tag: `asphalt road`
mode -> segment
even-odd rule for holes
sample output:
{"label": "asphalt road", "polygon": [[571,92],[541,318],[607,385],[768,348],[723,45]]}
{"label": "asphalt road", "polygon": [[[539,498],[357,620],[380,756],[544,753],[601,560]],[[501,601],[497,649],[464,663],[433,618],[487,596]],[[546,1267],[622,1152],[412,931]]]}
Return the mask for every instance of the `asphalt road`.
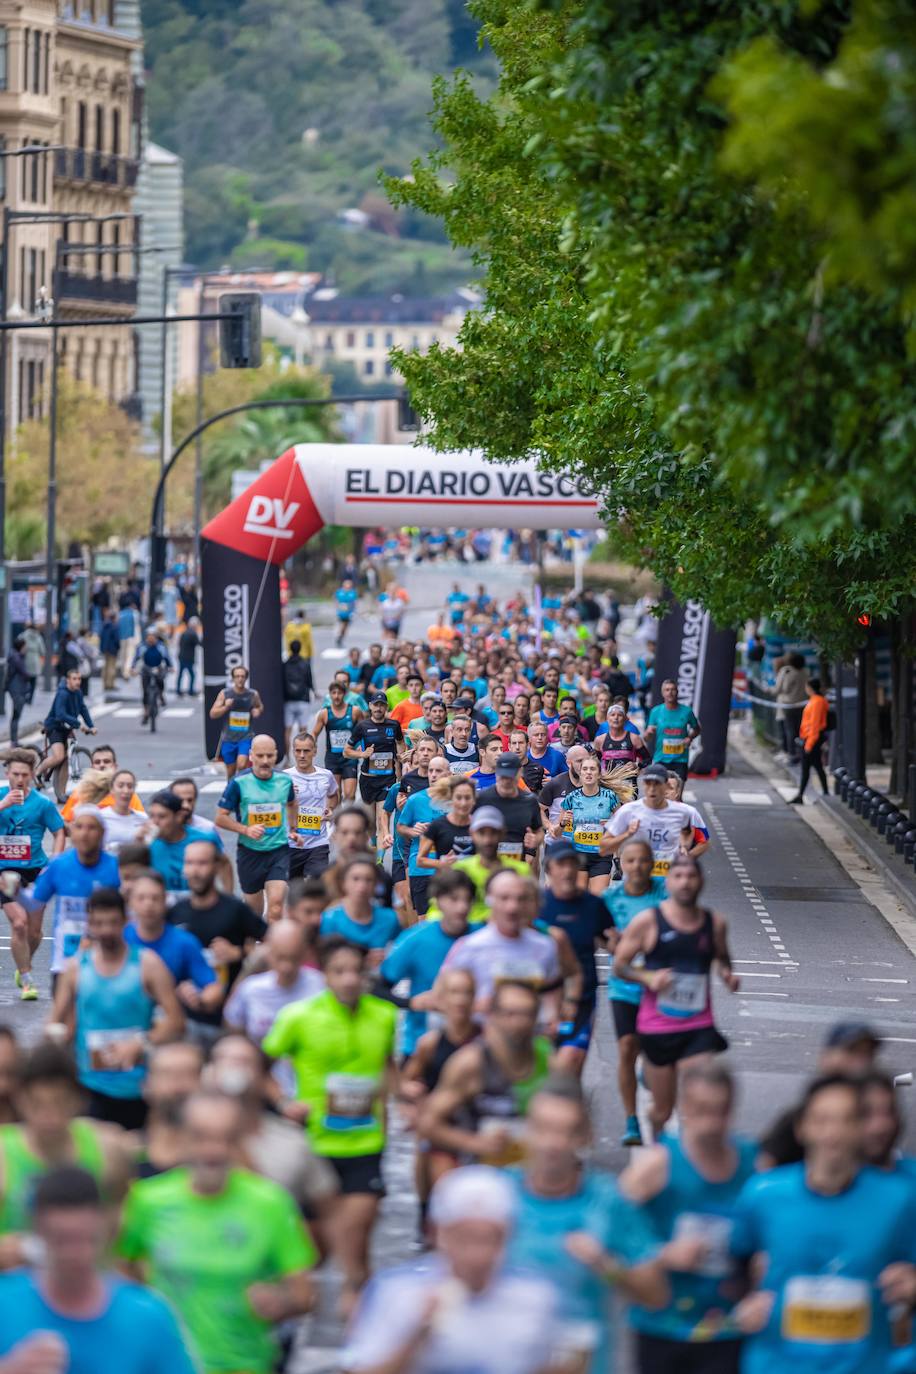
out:
{"label": "asphalt road", "polygon": [[[730,1059],[741,1079],[738,1122],[744,1133],[757,1134],[796,1097],[803,1081],[814,1069],[818,1048],[829,1026],[839,1019],[868,1019],[886,1039],[882,1061],[894,1074],[910,1070],[916,1062],[916,1027],[912,1015],[916,961],[825,843],[785,801],[794,789],[769,782],[733,751],[727,775],[717,780],[691,780],[687,791],[710,825],[713,843],[706,860],[706,901],[729,918],[733,956],[743,984],[737,995],[718,990],[716,1002],[719,1025],[731,1042]],[[98,709],[99,738],[113,743],[120,761],[138,773],[141,793],[148,794],[177,773],[193,773],[202,789],[202,811],[212,816],[221,788],[221,771],[204,761],[200,704],[170,700],[155,737],[139,727],[139,687],[131,685],[122,700]],[[608,1167],[619,1167],[625,1153],[616,1145],[623,1123],[615,1088],[615,1048],[606,1006],[602,1006],[596,1038],[585,1070],[592,1105],[597,1158]],[[404,632],[419,635],[430,624],[456,576],[468,587],[483,580],[501,596],[531,576],[526,570],[499,564],[464,570],[425,567],[408,569],[403,579],[413,599]],[[376,1239],[379,1263],[397,1262],[411,1253],[414,1223],[409,1142],[397,1138],[389,1154],[389,1195]],[[47,1010],[47,941],[38,962],[42,1001],[22,1006],[16,999],[7,936],[0,936],[0,1014],[28,1039],[34,1038]],[[334,1370],[337,1330],[330,1318],[318,1318],[294,1364],[295,1374]],[[315,607],[317,681],[322,688],[340,659],[333,647],[328,607]],[[379,635],[375,614],[359,614],[350,641],[364,646]]]}

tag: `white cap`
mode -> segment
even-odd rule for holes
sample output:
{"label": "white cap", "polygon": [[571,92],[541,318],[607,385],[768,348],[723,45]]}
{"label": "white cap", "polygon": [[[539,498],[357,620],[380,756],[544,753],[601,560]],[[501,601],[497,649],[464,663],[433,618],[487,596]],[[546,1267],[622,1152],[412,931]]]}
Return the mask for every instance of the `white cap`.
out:
{"label": "white cap", "polygon": [[448,1226],[467,1220],[486,1220],[510,1229],[516,1210],[514,1189],[501,1171],[482,1165],[471,1165],[446,1173],[435,1186],[430,1197],[430,1219],[436,1226]]}
{"label": "white cap", "polygon": [[105,820],[103,811],[97,806],[88,803],[84,803],[75,807],[73,813],[73,818],[92,817],[104,829]]}

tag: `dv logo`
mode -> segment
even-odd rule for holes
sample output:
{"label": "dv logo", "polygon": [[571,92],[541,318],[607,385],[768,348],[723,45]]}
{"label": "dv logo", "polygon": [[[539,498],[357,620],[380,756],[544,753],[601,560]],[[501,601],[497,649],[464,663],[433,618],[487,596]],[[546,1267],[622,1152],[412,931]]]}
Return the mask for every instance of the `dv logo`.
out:
{"label": "dv logo", "polygon": [[294,531],[289,528],[301,504],[293,501],[287,506],[280,498],[272,498],[262,495],[255,495],[251,501],[243,528],[245,532],[288,540],[294,538]]}

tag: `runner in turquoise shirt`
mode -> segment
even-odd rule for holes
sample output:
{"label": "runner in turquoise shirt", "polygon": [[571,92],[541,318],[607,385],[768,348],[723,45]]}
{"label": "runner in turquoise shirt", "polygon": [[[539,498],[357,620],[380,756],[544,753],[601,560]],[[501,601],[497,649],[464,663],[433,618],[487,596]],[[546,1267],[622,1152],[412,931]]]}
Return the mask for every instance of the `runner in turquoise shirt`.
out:
{"label": "runner in turquoise shirt", "polygon": [[643,735],[644,742],[653,750],[653,762],[659,762],[686,779],[689,760],[689,745],[701,732],[701,725],[691,707],[678,703],[678,684],[669,678],[661,684],[662,703],[653,707],[649,714],[647,725]]}

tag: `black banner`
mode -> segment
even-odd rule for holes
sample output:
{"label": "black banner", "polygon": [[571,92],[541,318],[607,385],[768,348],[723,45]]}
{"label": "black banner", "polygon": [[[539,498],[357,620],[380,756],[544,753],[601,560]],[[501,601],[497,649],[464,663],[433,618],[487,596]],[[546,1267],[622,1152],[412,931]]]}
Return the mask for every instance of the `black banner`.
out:
{"label": "black banner", "polygon": [[698,751],[691,760],[691,771],[698,774],[717,774],[725,770],[727,739],[737,638],[735,631],[717,629],[700,603],[689,601],[684,605],[672,600],[670,610],[658,624],[652,704],[661,703],[661,683],[670,678],[678,683],[680,702],[692,707],[702,726]]}
{"label": "black banner", "polygon": [[209,711],[220,689],[227,685],[232,668],[241,664],[250,668],[250,685],[259,692],[266,710],[256,723],[255,733],[271,734],[283,754],[283,706],[281,660],[281,620],[279,568],[204,538],[201,545],[202,596],[204,635],[205,740],[208,759],[216,757],[222,723],[210,719]]}

